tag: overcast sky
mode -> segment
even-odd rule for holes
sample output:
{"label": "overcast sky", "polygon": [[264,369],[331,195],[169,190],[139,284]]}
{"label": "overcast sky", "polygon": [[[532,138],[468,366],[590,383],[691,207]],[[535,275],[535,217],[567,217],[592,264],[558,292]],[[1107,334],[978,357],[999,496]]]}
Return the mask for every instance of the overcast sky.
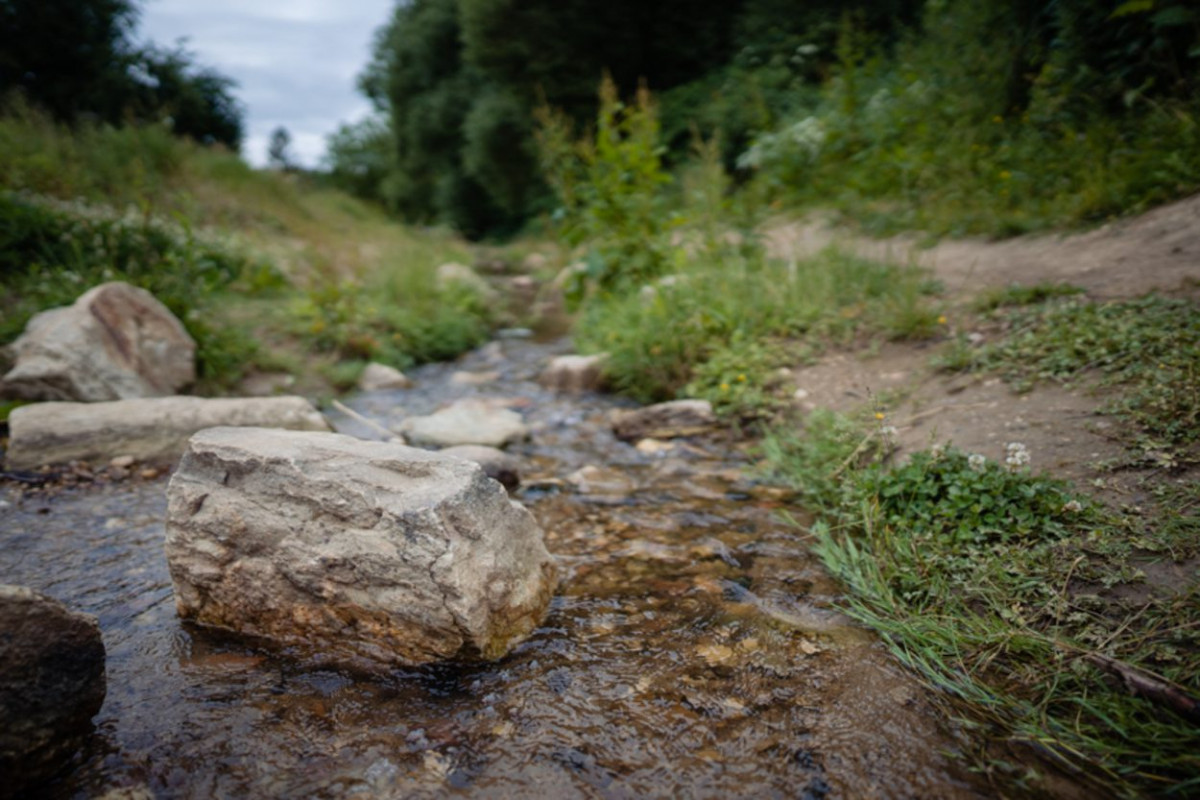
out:
{"label": "overcast sky", "polygon": [[279,125],[286,127],[291,135],[293,156],[305,166],[315,166],[324,150],[324,139],[343,122],[358,120],[369,111],[370,105],[355,89],[355,77],[367,62],[373,32],[389,19],[395,0],[143,0],[138,38],[168,46],[185,37],[188,49],[195,52],[200,65],[213,67],[239,83],[235,93],[247,110],[243,157],[255,165],[265,164],[268,136]]}

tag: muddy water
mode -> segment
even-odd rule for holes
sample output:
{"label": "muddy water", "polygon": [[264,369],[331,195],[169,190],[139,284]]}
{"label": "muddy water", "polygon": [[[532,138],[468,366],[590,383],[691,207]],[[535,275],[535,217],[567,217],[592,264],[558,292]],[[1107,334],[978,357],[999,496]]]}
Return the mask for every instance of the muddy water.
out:
{"label": "muddy water", "polygon": [[[922,694],[889,660],[877,642],[831,610],[839,592],[806,550],[803,529],[779,520],[786,498],[741,476],[745,458],[736,442],[692,440],[647,453],[613,439],[604,422],[614,399],[554,397],[532,381],[557,346],[505,341],[451,364],[417,370],[417,390],[359,396],[350,405],[379,421],[427,411],[455,396],[499,396],[520,407],[535,431],[531,442],[516,449],[527,465],[521,497],[541,521],[565,576],[545,625],[499,664],[406,670],[382,679],[307,668],[293,658],[181,625],[175,617],[162,549],[165,480],[78,490],[48,500],[8,493],[0,515],[0,581],[31,585],[99,617],[108,651],[108,697],[96,721],[96,734],[69,774],[47,791],[50,797],[96,797],[123,787],[142,797],[747,797],[972,797],[976,792],[946,752],[954,749]],[[481,386],[464,385],[455,370],[501,373]],[[564,479],[589,465],[582,484]],[[352,420],[340,419],[339,428],[358,433]]]}

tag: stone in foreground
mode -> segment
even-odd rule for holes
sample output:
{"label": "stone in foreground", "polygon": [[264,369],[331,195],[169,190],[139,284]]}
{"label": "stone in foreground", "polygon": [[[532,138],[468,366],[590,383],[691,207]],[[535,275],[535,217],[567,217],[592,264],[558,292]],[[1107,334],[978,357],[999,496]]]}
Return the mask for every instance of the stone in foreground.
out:
{"label": "stone in foreground", "polygon": [[439,448],[470,444],[501,448],[513,442],[526,439],[530,433],[519,413],[496,405],[485,400],[467,399],[457,401],[445,408],[427,416],[411,417],[403,420],[393,429],[414,445]]}
{"label": "stone in foreground", "polygon": [[695,435],[707,432],[715,428],[718,422],[710,403],[702,400],[678,400],[615,413],[612,421],[614,433],[622,440],[633,441],[645,438],[666,439]]}
{"label": "stone in foreground", "polygon": [[171,395],[195,381],[195,343],[175,316],[149,292],[119,281],[98,285],[81,296],[71,306],[47,310],[32,317],[23,334],[10,346],[16,366],[4,377],[2,387],[6,395],[35,400],[96,402]]}
{"label": "stone in foreground", "polygon": [[106,693],[105,670],[105,650],[96,618],[70,610],[60,602],[23,587],[0,585],[0,778],[6,785],[0,788],[0,795],[17,794],[48,778],[67,762],[92,729],[91,719],[100,710]]}
{"label": "stone in foreground", "polygon": [[16,408],[9,416],[10,439],[5,461],[8,470],[18,470],[73,461],[105,462],[120,456],[131,456],[138,461],[174,460],[184,451],[189,437],[201,429],[222,426],[274,427],[298,430],[325,431],[329,429],[322,415],[304,398],[291,396],[268,398],[225,398],[213,399],[180,396],[95,403],[42,403]]}
{"label": "stone in foreground", "polygon": [[367,442],[343,435],[218,427],[194,435],[169,487],[166,550],[179,616],[203,624],[272,640],[322,661],[372,670],[452,659],[497,659],[530,634],[544,618],[555,587],[555,568],[534,518],[474,463],[389,442]]}

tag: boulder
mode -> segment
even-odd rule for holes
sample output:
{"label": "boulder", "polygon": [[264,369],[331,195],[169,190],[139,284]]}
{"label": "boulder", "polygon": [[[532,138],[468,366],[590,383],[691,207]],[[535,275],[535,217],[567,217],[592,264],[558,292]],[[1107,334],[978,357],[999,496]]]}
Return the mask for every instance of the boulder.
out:
{"label": "boulder", "polygon": [[56,600],[23,587],[0,585],[0,773],[6,786],[0,787],[0,795],[20,796],[21,790],[45,780],[65,764],[92,730],[91,721],[102,705],[106,693],[105,670],[105,650],[96,618],[72,611]]}
{"label": "boulder", "polygon": [[371,362],[365,367],[358,380],[357,385],[358,389],[365,392],[400,389],[412,387],[412,381],[399,370],[393,367],[374,362]]}
{"label": "boulder", "polygon": [[497,292],[486,279],[467,266],[459,263],[450,262],[440,265],[435,272],[435,284],[439,291],[447,291],[456,286],[464,288],[480,296],[484,300],[490,302],[497,300]]}
{"label": "boulder", "polygon": [[555,569],[536,521],[476,464],[390,442],[367,442],[343,435],[258,429],[215,428],[195,434],[168,488],[166,551],[179,616],[201,624],[271,640],[318,661],[374,670],[451,659],[497,659],[531,633],[544,618],[555,586]]}
{"label": "boulder", "polygon": [[478,445],[460,445],[437,451],[442,455],[464,459],[478,464],[487,476],[499,482],[509,491],[515,490],[520,484],[521,463],[517,458],[496,448]]}
{"label": "boulder", "polygon": [[528,429],[519,413],[496,405],[485,400],[468,399],[457,401],[431,415],[406,418],[396,425],[394,430],[404,436],[407,441],[414,445],[437,448],[468,444],[473,444],[502,448],[508,444],[528,438]]}
{"label": "boulder", "polygon": [[702,400],[678,400],[632,410],[615,412],[612,421],[614,433],[622,440],[631,441],[647,438],[666,439],[694,435],[706,432],[716,427],[718,423],[710,403]]}
{"label": "boulder", "polygon": [[9,417],[10,438],[5,463],[9,470],[31,469],[42,465],[74,461],[104,462],[118,456],[130,456],[139,461],[174,460],[184,451],[188,438],[199,430],[219,426],[250,426],[322,431],[329,429],[322,415],[304,398],[289,396],[269,398],[228,398],[212,399],[180,396],[95,403],[43,403],[23,406],[13,410]]}
{"label": "boulder", "polygon": [[147,291],[119,281],[99,285],[79,297],[73,305],[41,312],[31,319],[22,335],[10,346],[15,365],[2,381],[3,394],[24,399],[95,402],[171,395],[195,381],[195,343],[175,316]]}
{"label": "boulder", "polygon": [[541,374],[538,381],[544,386],[555,391],[573,393],[600,391],[604,385],[603,367],[608,354],[595,355],[567,355],[555,357]]}

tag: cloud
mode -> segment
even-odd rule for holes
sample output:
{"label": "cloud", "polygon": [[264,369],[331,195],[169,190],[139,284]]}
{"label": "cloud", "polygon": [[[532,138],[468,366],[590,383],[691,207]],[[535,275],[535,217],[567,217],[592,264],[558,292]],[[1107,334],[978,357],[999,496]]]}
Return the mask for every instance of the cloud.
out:
{"label": "cloud", "polygon": [[324,138],[344,122],[363,117],[369,110],[369,103],[356,92],[355,77],[368,60],[374,31],[389,19],[395,0],[204,0],[149,0],[142,9],[140,36],[167,46],[184,37],[201,64],[212,67],[238,82],[237,95],[247,108],[247,133],[242,153],[249,162],[260,165],[266,161],[266,144],[272,131],[281,124],[291,132],[294,156],[306,166],[315,166],[324,150]]}

